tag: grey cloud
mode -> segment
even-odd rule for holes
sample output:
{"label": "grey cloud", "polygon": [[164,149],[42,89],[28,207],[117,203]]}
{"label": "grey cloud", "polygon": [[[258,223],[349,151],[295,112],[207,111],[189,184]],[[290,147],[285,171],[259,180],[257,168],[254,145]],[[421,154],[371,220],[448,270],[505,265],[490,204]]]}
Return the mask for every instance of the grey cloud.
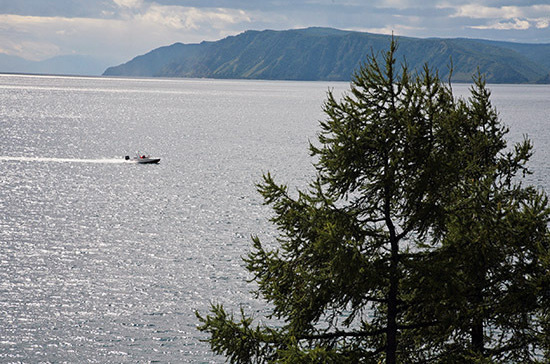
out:
{"label": "grey cloud", "polygon": [[[0,39],[9,40],[14,47],[9,48],[7,42],[2,48],[14,54],[22,49],[27,54],[35,54],[35,58],[44,53],[39,48],[47,45],[49,50],[59,49],[59,53],[78,53],[129,58],[156,47],[174,42],[192,43],[204,40],[215,40],[247,30],[282,29],[322,26],[378,33],[396,31],[396,35],[416,37],[463,37],[550,43],[549,29],[495,29],[491,26],[506,19],[485,17],[455,16],[459,7],[466,4],[495,9],[505,6],[527,7],[535,4],[548,5],[548,0],[480,0],[468,2],[461,0],[425,0],[421,2],[413,0],[198,0],[138,0],[142,7],[118,7],[114,0],[0,0],[0,15],[4,14],[51,17],[59,17],[60,19],[39,20],[33,19],[24,24],[25,20],[6,17],[6,21],[0,34]],[[215,14],[231,17],[230,21],[224,21]],[[66,21],[60,18],[79,18],[78,22]],[[498,14],[503,12],[488,11],[487,14]]]}

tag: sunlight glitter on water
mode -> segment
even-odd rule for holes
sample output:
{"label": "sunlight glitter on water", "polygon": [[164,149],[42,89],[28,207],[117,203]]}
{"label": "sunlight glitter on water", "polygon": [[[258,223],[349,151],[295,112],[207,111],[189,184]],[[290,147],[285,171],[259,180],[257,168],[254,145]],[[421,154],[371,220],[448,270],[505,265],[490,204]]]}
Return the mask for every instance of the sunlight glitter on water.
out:
{"label": "sunlight glitter on water", "polygon": [[[268,221],[271,214],[254,187],[264,173],[270,171],[278,183],[288,184],[289,189],[303,188],[314,173],[307,143],[315,140],[327,88],[336,87],[335,95],[348,88],[347,83],[204,80],[163,80],[0,76],[0,94],[0,329],[0,362],[224,362],[225,358],[215,357],[196,328],[195,310],[206,313],[211,302],[223,303],[229,311],[238,312],[240,306],[258,318],[268,313],[268,305],[249,293],[254,287],[241,259],[251,249],[250,235],[258,235],[266,245],[275,244],[276,228]],[[511,131],[510,138],[518,141],[525,132],[532,137],[536,148],[532,167],[541,186],[548,188],[549,153],[546,146],[550,144],[546,129],[548,124],[550,87],[520,86],[500,86],[493,89],[495,104]],[[163,159],[154,167],[130,168],[121,154],[141,148]],[[467,85],[457,85],[454,89],[467,90]]]}
{"label": "sunlight glitter on water", "polygon": [[31,162],[47,162],[70,163],[100,163],[98,164],[112,163],[116,164],[127,162],[122,158],[111,158],[89,159],[66,158],[44,157],[20,157],[4,156],[0,156],[0,161],[8,161]]}

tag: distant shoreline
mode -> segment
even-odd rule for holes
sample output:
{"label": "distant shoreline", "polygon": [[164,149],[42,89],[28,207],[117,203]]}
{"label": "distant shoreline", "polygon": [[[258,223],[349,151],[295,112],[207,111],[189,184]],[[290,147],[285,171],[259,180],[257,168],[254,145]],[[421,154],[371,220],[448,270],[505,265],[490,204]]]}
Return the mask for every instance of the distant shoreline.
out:
{"label": "distant shoreline", "polygon": [[[386,50],[391,36],[326,28],[308,28],[280,31],[249,31],[217,41],[188,44],[177,43],[155,49],[120,65],[107,68],[103,76],[159,77],[176,78],[251,79],[301,81],[349,81],[353,73],[371,52],[378,55]],[[488,83],[503,84],[550,84],[550,44],[533,44],[459,38],[424,38],[398,37],[398,60],[406,60],[410,70],[421,70],[424,65],[439,70],[441,79],[446,80],[449,74],[449,65],[453,64],[452,83],[470,83],[474,74],[479,70],[485,75]]]}
{"label": "distant shoreline", "polygon": [[[142,76],[127,76],[83,75],[57,74],[20,73],[6,72],[0,72],[0,77],[5,76],[9,76],[53,78],[92,79],[102,79],[121,80],[160,81],[158,80],[175,81],[181,80],[184,81],[220,81],[267,82],[285,82],[324,83],[340,83],[347,84],[351,81],[335,80],[294,80],[272,79],[249,79],[229,78],[187,77],[164,77]],[[492,83],[488,82],[487,85],[495,85],[504,86],[508,85],[512,86],[516,85],[537,86],[549,86],[550,83],[546,83],[542,84],[538,83]],[[466,85],[471,84],[471,82],[467,82],[453,81],[452,84],[457,84]]]}

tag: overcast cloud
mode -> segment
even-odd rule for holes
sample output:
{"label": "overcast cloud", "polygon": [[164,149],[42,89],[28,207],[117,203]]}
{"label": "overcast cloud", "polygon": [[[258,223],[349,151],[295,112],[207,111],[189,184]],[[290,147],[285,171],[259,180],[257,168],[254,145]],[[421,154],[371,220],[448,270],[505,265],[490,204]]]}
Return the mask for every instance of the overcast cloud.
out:
{"label": "overcast cloud", "polygon": [[195,43],[205,40],[216,40],[251,29],[257,30],[272,29],[278,30],[316,26],[380,33],[417,37],[462,37],[536,43],[550,43],[550,0],[477,0],[473,1],[443,0],[239,0],[231,1],[211,0],[0,0],[0,53],[19,56],[33,60],[41,60],[58,55],[75,54],[90,55],[115,62],[122,62],[161,46],[176,42]]}

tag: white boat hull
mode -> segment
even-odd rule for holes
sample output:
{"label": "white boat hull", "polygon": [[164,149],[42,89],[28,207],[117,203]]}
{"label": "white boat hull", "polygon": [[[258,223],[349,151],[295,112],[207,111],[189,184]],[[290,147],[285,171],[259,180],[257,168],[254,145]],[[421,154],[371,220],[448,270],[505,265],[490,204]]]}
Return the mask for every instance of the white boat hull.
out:
{"label": "white boat hull", "polygon": [[152,158],[148,156],[139,156],[131,158],[129,156],[125,156],[125,160],[129,162],[140,164],[156,164],[160,162],[160,158]]}

